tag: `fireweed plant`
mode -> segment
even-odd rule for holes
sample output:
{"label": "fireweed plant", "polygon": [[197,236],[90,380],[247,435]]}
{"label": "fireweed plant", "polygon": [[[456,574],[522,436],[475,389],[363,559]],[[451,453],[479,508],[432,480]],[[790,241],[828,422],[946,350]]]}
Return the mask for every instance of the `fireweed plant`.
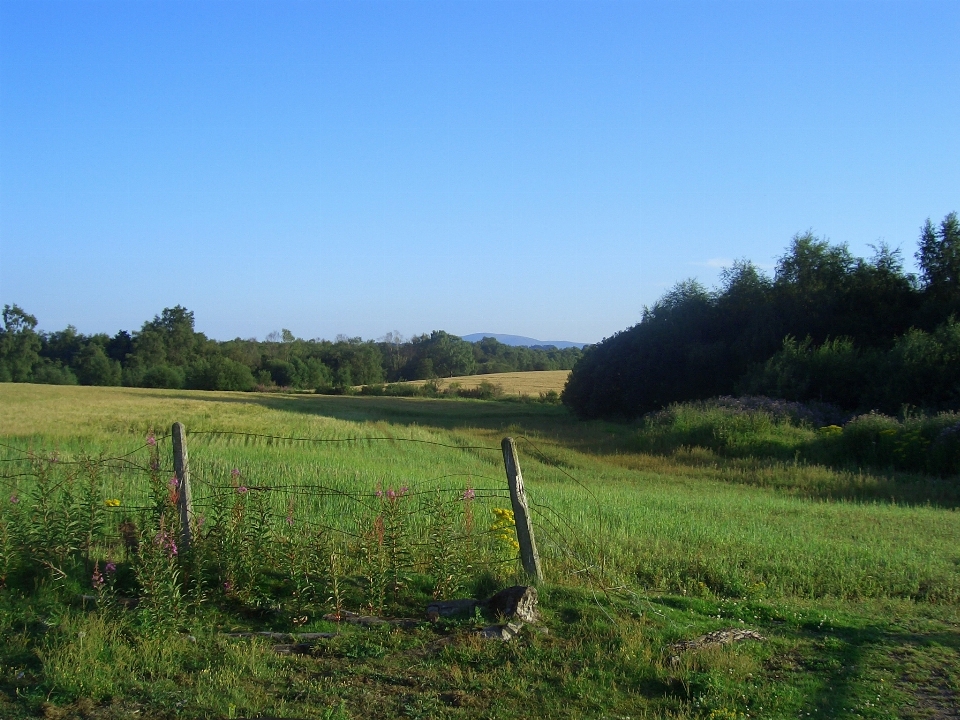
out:
{"label": "fireweed plant", "polygon": [[[338,618],[347,610],[386,615],[411,614],[427,599],[461,598],[495,575],[512,575],[517,556],[508,511],[489,506],[469,482],[457,489],[412,490],[407,484],[379,485],[364,492],[337,492],[337,501],[347,503],[336,518],[324,514],[314,492],[290,492],[255,481],[236,466],[192,509],[189,546],[184,545],[180,514],[181,482],[164,463],[156,435],[149,434],[139,459],[127,457],[121,464],[101,456],[79,455],[74,458],[24,453],[17,463],[22,471],[0,501],[0,587],[32,593],[41,585],[54,588],[65,607],[81,597],[85,606],[132,637],[157,638],[191,629],[192,619],[212,612],[235,617],[268,616],[273,624],[298,629],[327,615]],[[145,480],[139,502],[126,473],[139,473]]]}

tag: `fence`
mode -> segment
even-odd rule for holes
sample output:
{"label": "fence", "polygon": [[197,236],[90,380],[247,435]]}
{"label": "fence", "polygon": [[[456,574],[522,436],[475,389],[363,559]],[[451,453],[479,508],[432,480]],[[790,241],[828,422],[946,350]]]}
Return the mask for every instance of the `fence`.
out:
{"label": "fence", "polygon": [[[587,574],[597,567],[596,548],[549,504],[527,500],[515,440],[505,437],[500,446],[454,445],[402,437],[296,438],[210,430],[190,434],[191,445],[199,440],[283,450],[289,445],[320,444],[368,448],[389,443],[395,449],[407,443],[485,455],[499,454],[508,481],[476,473],[447,473],[406,485],[383,479],[367,490],[310,481],[301,468],[299,478],[283,462],[283,454],[251,471],[239,461],[226,463],[222,446],[215,463],[201,454],[199,472],[183,426],[176,422],[170,435],[148,438],[144,444],[122,455],[66,456],[1,445],[8,471],[0,476],[12,493],[0,516],[0,571],[4,583],[28,557],[58,578],[70,575],[70,557],[82,559],[82,572],[92,572],[95,586],[100,562],[115,567],[121,554],[131,565],[143,564],[147,549],[164,554],[184,585],[194,582],[198,592],[251,599],[256,585],[262,600],[264,582],[301,603],[351,602],[382,608],[388,596],[398,597],[404,584],[433,582],[427,590],[437,598],[464,590],[467,580],[486,574],[521,574],[534,582],[543,579],[545,573],[533,529],[547,545],[547,571],[556,579]],[[342,481],[347,471],[335,467]],[[257,477],[268,469],[273,477]],[[482,511],[494,522],[481,520]]]}

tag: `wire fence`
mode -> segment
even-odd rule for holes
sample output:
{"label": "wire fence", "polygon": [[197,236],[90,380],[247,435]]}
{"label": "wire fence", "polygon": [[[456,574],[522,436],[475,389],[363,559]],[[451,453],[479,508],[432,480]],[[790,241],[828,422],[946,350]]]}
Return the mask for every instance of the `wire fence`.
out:
{"label": "wire fence", "polygon": [[[372,575],[391,576],[395,587],[400,576],[432,578],[435,595],[464,588],[470,580],[485,574],[523,579],[511,496],[504,474],[494,471],[503,451],[501,447],[382,435],[329,438],[296,437],[210,429],[189,434],[190,525],[195,544],[209,553],[220,567],[217,583],[229,589],[239,571],[229,568],[234,556],[247,556],[248,565],[262,565],[260,573],[282,574],[280,557],[289,560],[288,575],[304,569],[305,560],[339,563],[344,575],[366,576],[368,592],[377,582]],[[59,452],[0,443],[0,484],[10,493],[0,512],[0,532],[18,523],[42,535],[45,522],[51,543],[69,524],[87,559],[118,557],[146,539],[146,528],[154,539],[175,522],[168,510],[178,504],[185,489],[175,473],[171,434],[152,436],[122,453]],[[549,459],[531,439],[518,439],[533,457],[557,470],[591,497],[600,523],[600,536],[592,536],[565,514],[534,494],[528,507],[549,581],[591,583],[603,573],[603,515],[595,496],[578,478]],[[296,455],[296,448],[325,448],[322,457]],[[404,448],[428,448],[411,460],[404,458]],[[373,469],[363,464],[371,453],[379,455]],[[256,451],[270,448],[268,457]]]}

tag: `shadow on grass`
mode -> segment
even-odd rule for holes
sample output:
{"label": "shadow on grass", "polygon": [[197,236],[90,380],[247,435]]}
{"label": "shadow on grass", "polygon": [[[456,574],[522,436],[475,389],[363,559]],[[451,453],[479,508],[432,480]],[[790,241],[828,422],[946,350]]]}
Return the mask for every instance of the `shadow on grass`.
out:
{"label": "shadow on grass", "polygon": [[[806,709],[817,713],[821,717],[837,717],[893,703],[901,693],[908,698],[906,706],[915,712],[905,713],[902,707],[899,717],[955,718],[960,707],[960,693],[952,681],[942,673],[942,650],[953,656],[955,665],[960,646],[960,633],[951,631],[929,633],[899,632],[877,625],[854,627],[834,624],[827,630],[814,627],[797,631],[797,636],[813,641],[817,650],[815,656],[801,659],[801,671],[815,673],[820,677],[819,688],[809,697]],[[887,683],[863,677],[867,667],[876,674],[885,671],[896,676],[897,682]],[[904,653],[910,653],[914,659],[912,671],[905,668]],[[869,684],[883,689],[878,692],[867,688]]]}
{"label": "shadow on grass", "polygon": [[[800,692],[800,716],[831,718],[874,716],[879,707],[899,707],[898,717],[941,719],[960,717],[960,632],[951,624],[942,624],[928,632],[911,631],[871,618],[859,623],[855,619],[809,620],[795,624],[785,622],[781,612],[769,606],[751,604],[748,612],[758,618],[750,624],[772,642],[785,640],[789,650],[769,656],[764,663],[763,672],[769,682],[788,684]],[[680,612],[684,618],[692,612],[701,619],[712,619],[718,611],[718,602],[694,597],[662,596],[650,599],[654,604]],[[658,694],[676,694],[676,687],[665,678],[647,684],[644,691]]]}
{"label": "shadow on grass", "polygon": [[806,464],[765,457],[725,457],[703,448],[683,448],[667,455],[639,453],[637,442],[638,425],[600,421],[580,421],[563,407],[536,403],[450,399],[308,395],[189,393],[170,391],[159,397],[217,403],[255,405],[276,411],[331,418],[351,422],[385,422],[394,425],[470,432],[486,436],[492,448],[503,435],[530,436],[527,450],[544,464],[566,469],[569,465],[554,453],[555,448],[577,452],[633,470],[664,475],[681,475],[778,491],[818,500],[859,501],[960,508],[960,481],[956,478],[944,479],[903,472],[880,472]]}

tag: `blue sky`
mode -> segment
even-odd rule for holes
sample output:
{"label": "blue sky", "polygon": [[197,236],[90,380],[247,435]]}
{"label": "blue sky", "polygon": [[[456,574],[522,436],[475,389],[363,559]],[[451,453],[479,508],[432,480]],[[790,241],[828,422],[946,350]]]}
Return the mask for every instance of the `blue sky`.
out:
{"label": "blue sky", "polygon": [[57,2],[0,0],[0,303],[19,303],[51,331],[72,323],[85,333],[135,329],[166,307],[181,303],[195,312],[198,329],[215,338],[258,337],[285,326],[301,337],[407,335],[441,329],[460,334],[483,331],[592,342],[635,324],[641,311],[677,281],[693,276],[712,286],[722,265],[744,256],[770,269],[795,233],[810,230],[865,256],[879,239],[902,248],[910,265],[921,223],[960,209],[960,2],[284,2]]}

